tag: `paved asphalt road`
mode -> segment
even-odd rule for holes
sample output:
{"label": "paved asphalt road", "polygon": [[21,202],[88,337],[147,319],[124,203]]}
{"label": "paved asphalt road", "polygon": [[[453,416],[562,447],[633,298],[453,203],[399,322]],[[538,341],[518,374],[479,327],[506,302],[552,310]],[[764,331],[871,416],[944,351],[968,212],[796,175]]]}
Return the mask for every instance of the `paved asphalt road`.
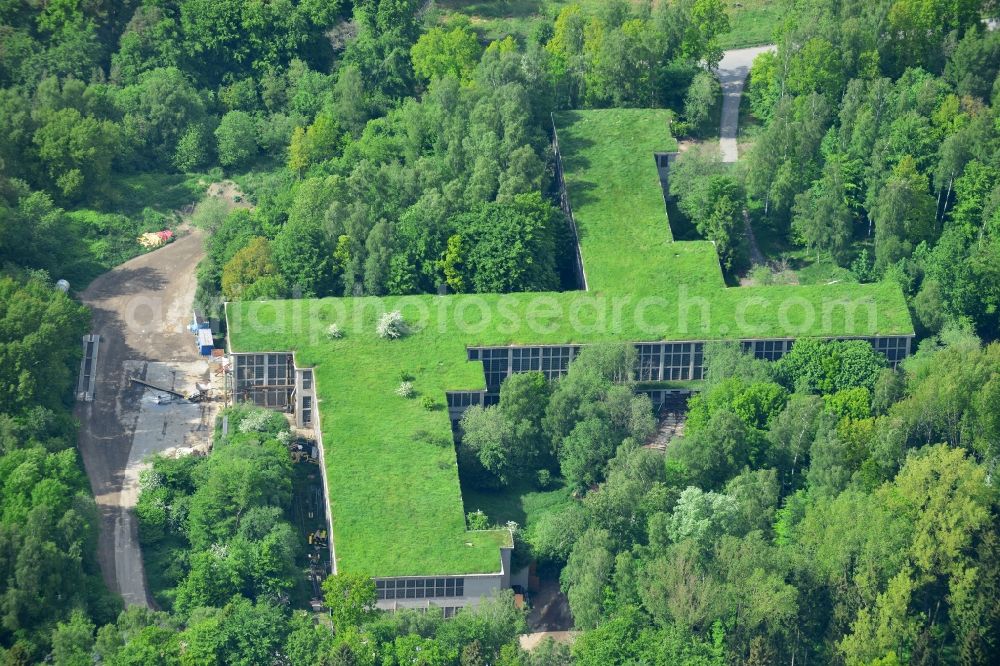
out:
{"label": "paved asphalt road", "polygon": [[78,444],[101,516],[98,556],[104,578],[109,588],[121,594],[127,605],[150,605],[139,547],[134,513],[127,505],[135,500],[122,492],[135,428],[135,418],[144,391],[128,382],[126,361],[197,361],[199,357],[191,334],[187,331],[196,287],[196,266],[203,254],[203,231],[194,230],[165,247],[138,257],[97,278],[81,295],[82,302],[91,308],[93,315],[91,332],[102,336],[97,362],[95,398],[93,402],[78,402],[74,414],[81,424]]}
{"label": "paved asphalt road", "polygon": [[720,131],[720,148],[723,162],[736,162],[738,158],[737,135],[740,102],[745,80],[755,57],[761,53],[775,49],[774,45],[726,51],[717,71],[723,92],[723,102]]}

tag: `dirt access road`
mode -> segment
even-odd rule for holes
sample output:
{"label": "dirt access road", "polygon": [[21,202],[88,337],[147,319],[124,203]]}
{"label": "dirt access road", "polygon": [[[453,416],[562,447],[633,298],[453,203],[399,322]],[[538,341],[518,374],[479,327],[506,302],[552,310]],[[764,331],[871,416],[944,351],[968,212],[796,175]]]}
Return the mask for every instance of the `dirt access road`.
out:
{"label": "dirt access road", "polygon": [[761,53],[774,50],[774,45],[756,47],[726,51],[718,67],[717,72],[723,92],[723,101],[720,131],[720,147],[723,162],[737,162],[738,156],[737,135],[740,103],[745,81],[755,58]]}
{"label": "dirt access road", "polygon": [[[177,240],[157,250],[135,258],[101,276],[81,294],[81,301],[92,310],[92,330],[101,337],[97,364],[94,402],[78,402],[74,412],[81,425],[77,441],[100,513],[101,520],[98,549],[99,562],[108,588],[121,594],[127,605],[150,605],[132,507],[135,501],[137,473],[133,443],[145,390],[129,381],[130,376],[154,377],[145,373],[149,362],[204,364],[197,352],[193,335],[188,331],[196,286],[196,267],[203,254],[204,231],[195,229],[180,233]],[[169,417],[162,417],[163,431],[166,435]]]}
{"label": "dirt access road", "polygon": [[[121,596],[127,605],[152,606],[145,576],[134,509],[138,494],[139,474],[151,454],[183,455],[195,451],[207,451],[218,402],[196,403],[178,400],[163,406],[153,400],[155,392],[132,383],[129,378],[136,377],[183,392],[193,392],[197,382],[218,386],[219,381],[205,357],[200,356],[189,328],[196,288],[196,268],[204,253],[205,231],[183,224],[174,243],[135,258],[97,278],[79,297],[92,311],[92,332],[101,338],[95,369],[94,401],[76,403],[75,414],[80,423],[78,445],[100,513],[98,557],[106,585]],[[230,208],[251,208],[234,182],[224,181],[209,185],[206,197],[223,199]]]}

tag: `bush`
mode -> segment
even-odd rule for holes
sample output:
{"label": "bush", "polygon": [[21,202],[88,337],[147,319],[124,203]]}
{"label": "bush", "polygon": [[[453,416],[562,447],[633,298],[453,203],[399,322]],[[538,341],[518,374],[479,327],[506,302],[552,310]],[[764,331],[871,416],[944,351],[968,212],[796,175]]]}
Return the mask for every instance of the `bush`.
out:
{"label": "bush", "polygon": [[476,511],[470,512],[467,515],[468,528],[471,530],[484,530],[489,529],[489,520],[487,515],[481,510],[477,509]]}
{"label": "bush", "polygon": [[551,472],[547,469],[542,469],[537,472],[537,484],[539,488],[543,489],[547,489],[551,485],[552,481],[552,477]]}
{"label": "bush", "polygon": [[269,420],[269,414],[262,411],[255,411],[246,416],[240,423],[238,429],[240,433],[260,432],[264,431]]}
{"label": "bush", "polygon": [[224,411],[219,417],[228,416],[230,423],[230,432],[249,433],[264,433],[275,436],[290,429],[284,414],[244,403],[235,405]]}
{"label": "bush", "polygon": [[343,337],[343,332],[337,323],[333,323],[328,326],[327,331],[327,336],[331,339],[338,339]]}
{"label": "bush", "polygon": [[438,406],[435,400],[430,396],[423,396],[421,399],[421,405],[425,410],[430,411],[434,411]]}
{"label": "bush", "polygon": [[847,389],[862,386],[872,392],[882,369],[887,365],[886,357],[873,349],[872,345],[863,340],[827,341],[808,338],[797,340],[791,350],[775,362],[774,368],[780,381],[789,389],[821,394],[830,394]]}
{"label": "bush", "polygon": [[220,124],[215,131],[219,164],[228,167],[241,167],[257,154],[256,131],[252,116],[242,111],[230,111],[222,117]]}
{"label": "bush", "polygon": [[396,339],[402,337],[406,332],[405,322],[400,311],[385,312],[380,318],[376,328],[377,335],[384,339]]}
{"label": "bush", "polygon": [[222,226],[226,219],[229,213],[229,206],[227,202],[221,198],[217,197],[206,197],[197,204],[191,216],[191,221],[194,226],[214,232]]}
{"label": "bush", "polygon": [[403,381],[395,391],[398,396],[405,398],[410,398],[414,397],[415,393],[412,383],[408,381]]}
{"label": "bush", "polygon": [[684,110],[689,131],[700,134],[711,121],[712,111],[716,108],[721,90],[719,82],[712,72],[700,71],[694,78],[688,89],[685,101]]}

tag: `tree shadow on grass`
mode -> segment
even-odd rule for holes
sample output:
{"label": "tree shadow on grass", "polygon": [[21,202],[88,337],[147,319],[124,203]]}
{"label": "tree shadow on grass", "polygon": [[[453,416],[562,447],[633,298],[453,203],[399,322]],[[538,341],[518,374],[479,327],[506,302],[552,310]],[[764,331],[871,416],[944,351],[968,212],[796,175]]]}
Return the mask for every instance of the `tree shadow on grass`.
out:
{"label": "tree shadow on grass", "polygon": [[[599,199],[594,192],[597,188],[597,183],[577,177],[570,182],[565,182],[566,174],[572,174],[577,175],[587,173],[593,164],[583,153],[597,143],[588,138],[573,133],[571,124],[580,118],[580,114],[576,112],[563,112],[562,116],[564,120],[560,123],[565,126],[560,132],[557,126],[561,166],[570,206],[575,216],[578,209],[596,203]],[[582,239],[585,233],[584,229],[577,227],[578,237]]]}
{"label": "tree shadow on grass", "polygon": [[503,1],[491,0],[486,0],[478,2],[471,2],[460,0],[439,0],[437,4],[439,8],[485,19],[522,18],[540,14],[544,8],[544,2],[540,0],[507,0]]}

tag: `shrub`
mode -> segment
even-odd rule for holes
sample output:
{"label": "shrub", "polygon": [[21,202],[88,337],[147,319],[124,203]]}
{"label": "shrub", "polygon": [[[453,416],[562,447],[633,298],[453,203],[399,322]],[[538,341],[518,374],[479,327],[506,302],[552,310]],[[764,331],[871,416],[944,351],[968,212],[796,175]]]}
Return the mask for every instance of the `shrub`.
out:
{"label": "shrub", "polygon": [[537,472],[537,484],[539,488],[543,489],[547,489],[551,485],[552,481],[552,477],[551,472],[547,469],[542,469]]}
{"label": "shrub", "polygon": [[773,271],[765,264],[756,264],[749,272],[749,278],[754,285],[759,285],[764,286],[773,284]]}
{"label": "shrub", "polygon": [[286,417],[280,413],[245,403],[232,406],[225,410],[220,416],[228,416],[231,426],[231,432],[248,433],[262,433],[274,436],[283,431],[290,430]]}
{"label": "shrub", "polygon": [[224,200],[218,197],[206,197],[197,204],[191,216],[191,220],[192,224],[200,228],[214,232],[222,227],[229,213],[228,203]]}
{"label": "shrub", "polygon": [[435,400],[430,396],[425,395],[421,399],[421,405],[424,409],[428,411],[432,411],[437,408],[437,404]]}
{"label": "shrub", "polygon": [[402,337],[406,332],[406,327],[401,313],[399,310],[384,313],[380,318],[376,328],[377,335],[384,339],[396,339]]}
{"label": "shrub", "polygon": [[242,419],[237,430],[242,433],[259,432],[263,432],[267,427],[270,415],[268,412],[262,410],[252,412]]}
{"label": "shrub", "polygon": [[408,381],[403,381],[395,391],[398,396],[405,398],[410,398],[414,397],[415,392],[412,383]]}
{"label": "shrub", "polygon": [[343,332],[337,323],[333,323],[328,326],[327,331],[327,336],[331,339],[338,339],[343,337]]}
{"label": "shrub", "polygon": [[489,520],[486,514],[481,510],[477,509],[476,511],[470,512],[467,515],[468,528],[471,530],[484,530],[489,528]]}

